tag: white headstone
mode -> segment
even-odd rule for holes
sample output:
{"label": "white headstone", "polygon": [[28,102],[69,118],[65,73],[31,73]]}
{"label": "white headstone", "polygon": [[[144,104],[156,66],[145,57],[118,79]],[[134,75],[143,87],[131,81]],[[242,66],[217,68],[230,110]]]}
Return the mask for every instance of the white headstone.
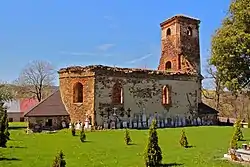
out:
{"label": "white headstone", "polygon": [[107,129],[108,129],[108,123],[105,122],[104,124],[104,128]]}
{"label": "white headstone", "polygon": [[143,127],[146,128],[147,128],[147,122],[143,122]]}
{"label": "white headstone", "polygon": [[69,128],[71,129],[72,128],[72,124],[70,122],[69,124]]}
{"label": "white headstone", "polygon": [[145,122],[147,121],[146,116],[146,114],[144,112],[142,116],[142,121]]}
{"label": "white headstone", "polygon": [[141,122],[138,123],[138,128],[141,128],[142,126]]}
{"label": "white headstone", "polygon": [[161,120],[157,121],[157,127],[160,128],[161,126],[160,125],[160,121]]}
{"label": "white headstone", "polygon": [[130,119],[129,128],[130,128],[134,127],[132,125],[132,119]]}
{"label": "white headstone", "polygon": [[123,122],[123,128],[127,128],[127,122]]}
{"label": "white headstone", "polygon": [[186,119],[185,116],[182,120],[183,126],[186,126]]}
{"label": "white headstone", "polygon": [[171,126],[174,127],[174,122],[172,118],[171,122]]}
{"label": "white headstone", "polygon": [[134,122],[133,125],[134,128],[137,128],[137,122]]}
{"label": "white headstone", "polygon": [[111,123],[111,127],[110,125],[111,129],[115,129],[115,122],[113,120]]}
{"label": "white headstone", "polygon": [[78,130],[82,129],[81,125],[79,124],[81,123],[77,123],[76,126],[77,131]]}
{"label": "white headstone", "polygon": [[117,122],[116,127],[117,125],[117,129],[120,129],[121,125],[120,122]]}
{"label": "white headstone", "polygon": [[165,128],[163,127],[165,127],[164,122],[164,120],[161,120],[161,127]]}
{"label": "white headstone", "polygon": [[165,119],[165,127],[168,126],[168,121],[169,120]]}
{"label": "white headstone", "polygon": [[201,125],[201,120],[198,116],[197,121],[198,125]]}

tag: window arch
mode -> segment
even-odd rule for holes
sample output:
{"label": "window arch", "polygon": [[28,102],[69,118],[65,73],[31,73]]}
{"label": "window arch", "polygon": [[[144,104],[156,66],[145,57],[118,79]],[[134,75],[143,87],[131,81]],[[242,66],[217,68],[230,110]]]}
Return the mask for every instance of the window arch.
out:
{"label": "window arch", "polygon": [[193,28],[189,27],[187,29],[187,34],[188,36],[192,36],[192,29]]}
{"label": "window arch", "polygon": [[113,87],[112,94],[112,103],[115,104],[122,104],[123,102],[123,91],[121,83],[117,82],[116,82]]}
{"label": "window arch", "polygon": [[169,61],[167,61],[165,65],[165,70],[168,70],[172,68],[171,66],[172,66],[171,62]]}
{"label": "window arch", "polygon": [[172,29],[168,28],[166,33],[168,37],[170,34],[171,36],[171,30]]}
{"label": "window arch", "polygon": [[164,85],[166,86],[163,86],[162,93],[162,104],[166,105],[170,104],[170,89],[168,85]]}
{"label": "window arch", "polygon": [[73,90],[73,102],[76,103],[82,103],[83,101],[83,85],[79,82],[78,82],[74,85]]}

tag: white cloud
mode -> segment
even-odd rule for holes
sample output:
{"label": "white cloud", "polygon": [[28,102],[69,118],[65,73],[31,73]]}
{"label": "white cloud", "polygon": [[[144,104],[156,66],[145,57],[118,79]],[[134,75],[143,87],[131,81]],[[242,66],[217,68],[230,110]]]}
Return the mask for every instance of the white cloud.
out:
{"label": "white cloud", "polygon": [[132,60],[127,62],[127,63],[132,64],[134,64],[148,58],[149,57],[153,56],[152,55],[151,53],[149,54],[147,54],[143,56]]}
{"label": "white cloud", "polygon": [[103,44],[98,46],[97,49],[102,51],[106,51],[110,49],[115,46],[115,44],[107,43],[108,44]]}
{"label": "white cloud", "polygon": [[96,53],[86,52],[68,52],[62,51],[59,53],[67,55],[80,56],[96,56],[97,54]]}

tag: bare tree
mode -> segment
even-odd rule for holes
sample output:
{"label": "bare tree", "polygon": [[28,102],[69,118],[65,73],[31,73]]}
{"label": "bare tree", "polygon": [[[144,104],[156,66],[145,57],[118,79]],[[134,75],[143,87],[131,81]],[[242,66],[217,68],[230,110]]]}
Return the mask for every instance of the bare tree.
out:
{"label": "bare tree", "polygon": [[222,93],[223,95],[224,86],[223,86],[221,81],[220,76],[216,70],[213,66],[208,66],[206,70],[206,72],[208,75],[204,78],[207,79],[211,80],[213,84],[212,86],[214,87],[214,91],[210,92],[206,91],[208,90],[203,89],[202,93],[205,98],[214,100],[215,106],[215,107],[218,111],[220,108],[220,100]]}
{"label": "bare tree", "polygon": [[20,86],[18,91],[19,93],[22,97],[27,96],[35,97],[39,102],[44,98],[46,91],[52,87],[54,83],[56,72],[53,67],[49,62],[45,61],[32,61],[32,62],[27,64],[27,65],[22,71],[19,76],[19,77],[16,81],[16,83]]}

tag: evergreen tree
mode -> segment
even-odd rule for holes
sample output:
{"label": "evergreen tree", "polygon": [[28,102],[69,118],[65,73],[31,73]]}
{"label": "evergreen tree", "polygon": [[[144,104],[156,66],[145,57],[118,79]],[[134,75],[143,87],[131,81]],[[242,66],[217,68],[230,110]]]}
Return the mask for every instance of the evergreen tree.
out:
{"label": "evergreen tree", "polygon": [[64,155],[62,151],[61,150],[58,154],[58,156],[57,154],[53,162],[52,167],[65,167],[66,165],[66,161],[64,159]]}
{"label": "evergreen tree", "polygon": [[157,128],[157,124],[155,118],[152,122],[151,127],[150,125],[149,136],[148,141],[144,154],[145,163],[146,167],[152,167],[159,166],[161,164],[162,158],[162,154],[160,146],[158,144]]}
{"label": "evergreen tree", "polygon": [[76,135],[75,124],[73,123],[71,123],[71,128],[72,136],[75,136]]}
{"label": "evergreen tree", "polygon": [[124,139],[127,146],[128,144],[129,146],[130,142],[132,142],[131,138],[130,137],[128,129],[126,129],[125,132]]}
{"label": "evergreen tree", "polygon": [[4,110],[3,106],[0,106],[0,147],[6,147],[7,139],[8,141],[8,136],[6,134],[6,125],[7,113],[5,109]]}
{"label": "evergreen tree", "polygon": [[235,125],[235,130],[234,135],[237,141],[239,141],[243,140],[244,136],[243,138],[243,134],[241,128],[241,123],[240,125],[241,121],[242,120],[238,120],[236,121],[234,127]]}
{"label": "evergreen tree", "polygon": [[230,148],[233,149],[237,149],[237,136],[234,134],[236,133],[234,133],[231,140],[230,144]]}
{"label": "evergreen tree", "polygon": [[83,127],[80,134],[80,138],[81,142],[84,142],[86,139],[86,133],[85,135],[84,127]]}
{"label": "evergreen tree", "polygon": [[[7,138],[7,140],[10,140],[10,134],[8,128],[9,130],[9,126],[8,117],[7,119],[6,117],[5,124],[5,132],[4,132]],[[7,113],[5,110],[6,116],[7,117]]]}
{"label": "evergreen tree", "polygon": [[187,148],[188,146],[188,141],[184,130],[182,130],[182,133],[180,141],[180,145],[183,147]]}

